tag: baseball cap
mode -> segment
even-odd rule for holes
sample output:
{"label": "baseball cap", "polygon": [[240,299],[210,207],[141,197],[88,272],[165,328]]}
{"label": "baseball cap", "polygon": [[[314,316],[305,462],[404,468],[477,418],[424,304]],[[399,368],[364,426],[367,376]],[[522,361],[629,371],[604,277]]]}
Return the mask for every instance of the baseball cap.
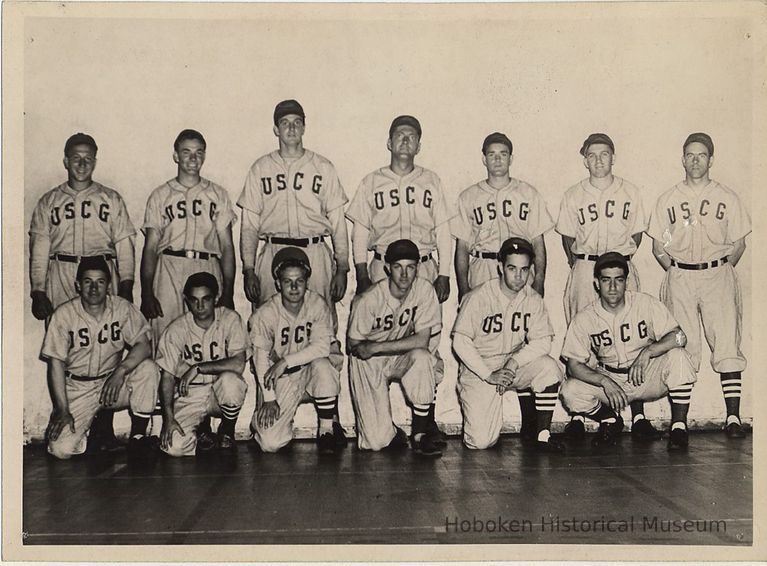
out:
{"label": "baseball cap", "polygon": [[701,132],[696,132],[698,133],[693,133],[688,136],[683,145],[683,152],[689,144],[697,142],[702,144],[706,146],[709,153],[709,157],[713,156],[714,152],[714,145],[712,139],[708,134]]}
{"label": "baseball cap", "polygon": [[95,141],[93,137],[87,134],[79,132],[68,138],[65,144],[64,153],[65,156],[68,156],[70,151],[74,146],[81,145],[87,145],[93,148],[94,154],[97,152],[98,148]]}
{"label": "baseball cap", "polygon": [[512,237],[503,242],[498,253],[498,261],[505,261],[506,256],[513,254],[525,254],[530,258],[531,264],[535,257],[535,253],[530,242],[522,238]]}
{"label": "baseball cap", "polygon": [[288,99],[277,104],[274,111],[274,124],[278,125],[280,119],[287,115],[299,115],[305,122],[305,113],[300,103],[292,99]]}
{"label": "baseball cap", "polygon": [[294,247],[286,247],[279,250],[274,256],[272,260],[271,270],[273,278],[277,279],[281,270],[285,267],[303,267],[307,272],[307,277],[311,276],[311,268],[309,260],[306,254],[302,249]]}
{"label": "baseball cap", "polygon": [[209,289],[213,295],[218,296],[219,287],[218,282],[214,275],[208,272],[199,272],[190,276],[186,282],[183,291],[183,295],[188,296],[191,292],[192,289],[202,287]]}
{"label": "baseball cap", "polygon": [[604,144],[609,146],[612,152],[616,151],[615,150],[614,143],[608,135],[603,133],[591,133],[584,141],[580,150],[580,154],[584,156],[590,145],[597,144]]}
{"label": "baseball cap", "polygon": [[420,123],[415,117],[408,115],[402,115],[395,118],[392,122],[389,131],[389,137],[391,137],[396,128],[400,126],[407,125],[413,127],[416,131],[420,139],[422,132]]}
{"label": "baseball cap", "polygon": [[401,239],[391,243],[387,248],[384,258],[385,262],[391,264],[403,259],[419,261],[421,256],[417,246],[410,239]]}
{"label": "baseball cap", "polygon": [[107,280],[111,280],[111,273],[107,262],[103,256],[90,256],[84,257],[79,262],[76,274],[76,280],[79,281],[86,271],[93,270],[103,271],[107,276]]}
{"label": "baseball cap", "polygon": [[601,270],[608,267],[621,267],[627,275],[629,271],[628,262],[623,255],[617,252],[608,252],[599,256],[595,262],[594,269],[594,277],[597,278]]}
{"label": "baseball cap", "polygon": [[488,147],[492,144],[497,143],[501,143],[505,145],[509,148],[509,154],[513,153],[513,145],[511,141],[505,134],[499,132],[495,132],[488,135],[485,139],[482,146],[482,153],[485,154]]}

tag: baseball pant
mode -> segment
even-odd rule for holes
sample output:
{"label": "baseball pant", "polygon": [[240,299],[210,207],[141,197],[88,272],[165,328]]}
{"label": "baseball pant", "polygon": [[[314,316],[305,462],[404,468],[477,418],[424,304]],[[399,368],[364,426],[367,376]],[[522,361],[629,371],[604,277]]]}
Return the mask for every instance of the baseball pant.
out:
{"label": "baseball pant", "polygon": [[[69,410],[74,420],[75,431],[71,432],[66,426],[56,440],[49,440],[47,448],[49,453],[58,458],[65,459],[85,452],[87,441],[87,433],[96,414],[101,407],[99,397],[107,378],[85,381],[76,380],[66,376],[66,391],[69,404]],[[121,389],[116,403],[109,408],[114,409],[129,408],[132,413],[149,417],[154,410],[157,399],[160,376],[159,368],[153,361],[148,359],[141,362],[134,371],[128,374]]]}
{"label": "baseball pant", "polygon": [[163,316],[151,320],[155,346],[163,330],[174,320],[186,312],[186,308],[183,296],[183,290],[189,276],[199,272],[208,272],[214,275],[221,288],[222,278],[219,259],[215,258],[204,259],[197,259],[160,254],[158,260],[153,286],[154,293],[163,310]]}
{"label": "baseball pant", "polygon": [[[483,449],[493,446],[498,440],[503,422],[503,396],[498,394],[496,386],[485,381],[461,364],[459,373],[458,390],[463,416],[463,426],[464,444],[470,449]],[[542,356],[517,369],[513,386],[514,390],[532,389],[534,393],[541,393],[545,389],[562,381],[563,375],[558,362],[549,356]]]}
{"label": "baseball pant", "polygon": [[[309,244],[306,248],[301,248],[306,254],[309,260],[312,272],[307,287],[323,297],[328,305],[333,305],[330,292],[330,284],[335,271],[335,262],[332,252],[327,244],[321,242],[316,244]],[[255,266],[255,270],[259,279],[260,287],[259,305],[263,303],[277,293],[271,270],[273,257],[280,249],[291,246],[266,242],[262,242],[261,248]]]}
{"label": "baseball pant", "polygon": [[174,400],[174,407],[175,419],[184,431],[184,436],[174,432],[169,448],[163,450],[171,456],[187,456],[195,454],[197,441],[196,432],[198,427],[206,416],[212,416],[218,418],[222,417],[221,406],[239,410],[244,402],[247,390],[247,385],[241,375],[233,372],[222,372],[214,383],[191,383],[186,396],[176,396]]}
{"label": "baseball pant", "polygon": [[[688,352],[681,348],[674,348],[662,356],[651,359],[645,372],[644,382],[638,386],[632,385],[628,380],[628,374],[613,374],[602,368],[597,369],[609,377],[624,390],[630,402],[637,401],[654,401],[666,396],[670,390],[695,383],[696,379],[696,373]],[[610,406],[602,388],[587,383],[576,378],[568,378],[560,388],[560,399],[563,405],[572,413],[590,414],[598,408],[600,404]]]}
{"label": "baseball pant", "polygon": [[[432,283],[435,281],[438,275],[438,265],[433,257],[425,262],[418,263],[418,276],[427,280]],[[385,262],[374,257],[369,264],[368,269],[369,276],[372,283],[376,283],[387,278],[387,276],[384,270]]]}
{"label": "baseball pant", "polygon": [[687,337],[686,348],[691,355],[695,370],[699,371],[702,352],[702,343],[700,325],[701,320],[705,338],[712,353],[710,362],[714,370],[719,373],[743,371],[746,367],[746,360],[740,349],[742,322],[742,306],[740,285],[734,268],[729,263],[719,267],[699,271],[685,270],[672,267],[668,270],[661,286],[660,298],[672,313]]}
{"label": "baseball pant", "polygon": [[258,409],[254,412],[251,423],[254,438],[264,452],[275,452],[290,443],[293,438],[293,421],[299,405],[303,402],[309,402],[317,398],[337,397],[340,392],[340,371],[343,361],[343,356],[339,353],[327,358],[323,358],[315,360],[294,373],[286,375],[276,380],[275,387],[276,399],[280,409],[279,417],[270,427],[266,428],[260,426],[257,419]]}
{"label": "baseball pant", "polygon": [[[566,321],[568,325],[574,316],[597,299],[598,295],[594,286],[594,261],[577,258],[569,274],[564,293],[564,305]],[[633,263],[629,261],[629,272],[626,283],[627,290],[640,291],[640,281]]]}
{"label": "baseball pant", "polygon": [[405,397],[410,403],[424,405],[433,404],[436,386],[442,379],[444,370],[442,358],[420,347],[405,354],[386,356],[378,356],[365,360],[350,356],[349,367],[352,399],[357,420],[357,440],[359,448],[365,450],[380,450],[388,445],[397,433],[392,418],[389,394],[389,381],[400,380]]}
{"label": "baseball pant", "polygon": [[[49,260],[46,281],[46,293],[55,308],[77,296],[75,288],[75,283],[78,263],[72,262],[67,262],[53,259]],[[116,269],[114,260],[109,260],[108,263],[111,275],[111,291],[113,295],[117,294],[119,279]]]}

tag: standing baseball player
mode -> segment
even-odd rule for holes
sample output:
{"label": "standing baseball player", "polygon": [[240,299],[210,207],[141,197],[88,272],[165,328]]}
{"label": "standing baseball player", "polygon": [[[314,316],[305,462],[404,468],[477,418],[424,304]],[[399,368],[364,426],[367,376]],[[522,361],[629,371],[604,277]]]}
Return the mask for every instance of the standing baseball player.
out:
{"label": "standing baseball player", "polygon": [[[319,294],[331,306],[345,295],[348,270],[348,237],[343,208],[348,201],[333,164],[322,156],[303,147],[306,117],[302,107],[296,100],[284,100],[276,106],[273,117],[274,124],[273,131],[279,142],[279,149],[261,157],[252,165],[237,204],[244,212],[240,243],[243,266],[245,295],[255,308],[275,294],[270,268],[274,255],[284,246],[303,248],[310,261],[313,275],[310,281],[310,289]],[[327,244],[327,237],[333,241],[333,253]],[[259,251],[259,240],[264,243]]]}
{"label": "standing baseball player", "polygon": [[228,193],[224,188],[202,177],[200,173],[206,157],[206,143],[201,133],[187,129],[179,133],[174,143],[173,161],[177,164],[177,176],[158,187],[151,194],[147,203],[143,229],[145,237],[141,266],[142,299],[141,311],[152,323],[155,341],[172,321],[183,314],[185,306],[183,287],[190,275],[200,272],[211,272],[219,282],[221,293],[218,304],[233,309],[233,288],[235,273],[235,255],[232,237],[232,226],[236,218]]}
{"label": "standing baseball player", "polygon": [[[30,229],[30,269],[32,313],[39,320],[48,319],[58,306],[76,297],[75,280],[78,263],[82,258],[100,256],[106,260],[110,269],[112,293],[132,302],[135,266],[135,229],[129,217],[126,205],[119,193],[94,181],[92,177],[96,164],[97,144],[91,136],[83,133],[75,133],[65,142],[63,163],[68,175],[68,180],[45,194],[39,201],[33,213]],[[110,450],[118,446],[112,427],[113,411],[98,412],[89,437],[89,451]]]}
{"label": "standing baseball player", "polygon": [[497,252],[503,242],[512,236],[527,240],[533,245],[535,260],[532,287],[543,297],[546,266],[546,251],[544,234],[555,225],[542,197],[534,187],[510,176],[513,146],[509,138],[503,133],[496,132],[487,136],[482,144],[483,162],[489,175],[486,179],[466,189],[459,195],[457,216],[453,225],[453,235],[456,239],[455,262],[459,299],[472,289],[476,288],[483,283],[497,278]]}
{"label": "standing baseball player", "polygon": [[468,448],[481,449],[491,447],[498,441],[503,421],[503,394],[510,390],[525,392],[534,399],[536,412],[533,419],[522,422],[522,437],[538,450],[546,452],[562,452],[563,445],[550,437],[550,427],[562,373],[556,360],[549,356],[553,332],[542,297],[527,285],[535,255],[531,243],[519,238],[508,238],[497,253],[498,273],[496,279],[485,282],[464,297],[452,331],[454,349],[461,361],[458,388],[464,422],[464,442]]}
{"label": "standing baseball player", "polygon": [[[211,273],[203,272],[191,275],[187,280],[183,290],[188,312],[171,322],[159,339],[156,361],[162,371],[161,394],[163,409],[163,424],[160,439],[161,449],[172,456],[202,455],[216,450],[228,455],[236,455],[235,426],[248,387],[242,376],[248,353],[247,335],[240,316],[226,306],[216,306],[219,293],[218,281]],[[219,417],[221,421],[216,436],[211,433],[209,416]]]}
{"label": "standing baseball player", "polygon": [[[387,147],[391,155],[389,166],[380,168],[367,175],[361,182],[346,214],[353,223],[352,244],[357,284],[356,294],[364,292],[373,284],[387,278],[384,268],[384,254],[389,244],[403,238],[413,241],[419,250],[419,276],[432,282],[440,304],[447,299],[450,291],[449,272],[449,260],[452,245],[449,224],[451,216],[446,203],[440,179],[434,172],[414,164],[414,160],[420,149],[422,130],[419,121],[412,116],[404,115],[394,119],[390,127]],[[373,257],[368,266],[368,250],[372,250]],[[436,249],[439,262],[432,255]]]}
{"label": "standing baseball player", "polygon": [[[614,175],[612,171],[615,160],[615,146],[610,137],[603,133],[593,133],[586,138],[580,149],[584,165],[589,172],[589,178],[581,181],[567,190],[562,200],[555,230],[561,235],[564,249],[571,270],[565,289],[564,303],[566,320],[569,325],[575,314],[597,299],[593,283],[593,266],[598,256],[610,251],[623,254],[629,264],[627,288],[632,291],[639,291],[639,278],[635,267],[631,261],[641,242],[643,233],[647,228],[647,221],[638,188],[624,179]],[[641,400],[631,403],[632,418],[631,437],[638,440],[651,440],[660,438],[660,434],[644,415],[644,408]],[[579,440],[585,436],[585,426],[582,416],[576,414],[564,430],[569,438]]]}
{"label": "standing baseball player", "polygon": [[746,360],[740,349],[742,317],[741,291],[735,268],[745,250],[745,238],[751,231],[751,221],[748,213],[735,192],[709,177],[714,155],[714,145],[710,136],[704,133],[693,133],[684,141],[682,161],[686,174],[686,179],[660,196],[652,216],[648,233],[653,239],[653,254],[667,273],[661,287],[661,298],[677,319],[688,338],[687,347],[698,371],[702,352],[702,341],[700,327],[702,321],[705,338],[712,352],[711,366],[719,374],[727,413],[725,432],[729,438],[742,438],[746,435],[740,422],[741,372],[746,368]]}
{"label": "standing baseball player", "polygon": [[436,351],[442,326],[441,313],[435,290],[430,281],[417,276],[423,253],[414,242],[404,239],[390,243],[384,254],[386,279],[378,282],[353,301],[348,329],[349,367],[352,398],[357,420],[358,448],[365,450],[397,449],[407,447],[407,436],[392,421],[389,393],[389,381],[398,379],[413,413],[411,445],[416,454],[427,457],[441,457],[444,441],[434,419],[435,388],[443,377],[443,364]]}
{"label": "standing baseball player", "polygon": [[[79,296],[61,305],[52,315],[46,333],[41,354],[49,363],[49,389],[54,404],[47,431],[49,454],[65,460],[86,450],[86,437],[93,419],[100,407],[107,407],[113,410],[130,408],[131,425],[128,453],[129,462],[146,459],[156,452],[158,438],[145,436],[148,422],[155,405],[160,377],[158,368],[151,359],[150,329],[147,322],[135,306],[124,299],[110,295],[111,269],[104,257],[89,257],[81,259],[77,269],[75,287]],[[123,357],[126,347],[130,351]]]}
{"label": "standing baseball player", "polygon": [[[599,298],[576,314],[568,328],[561,356],[567,360],[568,378],[559,390],[562,402],[570,412],[583,414],[601,424],[591,443],[597,448],[615,445],[623,429],[622,410],[634,400],[651,401],[668,396],[671,404],[671,429],[668,445],[669,450],[686,450],[688,443],[686,420],[692,388],[696,377],[689,354],[685,350],[686,336],[668,309],[658,300],[646,294],[627,290],[630,266],[622,253],[608,252],[595,260],[593,272]],[[588,362],[593,353],[599,363],[596,369],[589,367]]]}
{"label": "standing baseball player", "polygon": [[317,441],[320,454],[339,454],[346,445],[346,438],[338,419],[338,397],[340,390],[340,371],[343,359],[338,343],[335,339],[331,309],[322,296],[307,288],[313,274],[307,254],[300,248],[286,247],[279,250],[272,259],[272,276],[277,293],[258,308],[249,321],[249,331],[254,354],[257,379],[261,390],[261,403],[253,415],[251,426],[256,441],[264,452],[275,452],[290,443],[293,438],[293,420],[299,404],[305,400],[311,400],[315,404],[319,422]]}

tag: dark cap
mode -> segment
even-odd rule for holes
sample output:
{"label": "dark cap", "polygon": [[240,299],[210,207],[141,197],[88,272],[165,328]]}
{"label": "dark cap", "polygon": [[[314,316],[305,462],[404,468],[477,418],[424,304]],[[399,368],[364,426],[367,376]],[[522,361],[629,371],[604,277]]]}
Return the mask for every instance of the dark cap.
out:
{"label": "dark cap", "polygon": [[403,259],[419,261],[421,256],[418,248],[410,239],[400,239],[388,245],[384,258],[385,262],[391,264]]}
{"label": "dark cap", "polygon": [[94,154],[97,152],[98,148],[94,139],[94,138],[87,134],[79,132],[68,138],[65,144],[64,153],[65,156],[68,156],[70,151],[74,146],[81,145],[87,145],[93,148]]}
{"label": "dark cap", "polygon": [[623,269],[625,274],[628,275],[629,269],[628,262],[624,256],[617,252],[608,252],[599,256],[595,262],[594,269],[594,277],[598,278],[602,269],[607,268],[618,267]]}
{"label": "dark cap", "polygon": [[187,296],[191,295],[191,289],[203,287],[209,289],[213,295],[218,296],[219,286],[218,282],[215,276],[208,272],[198,272],[188,277],[183,290],[183,295]]}
{"label": "dark cap", "polygon": [[300,267],[305,269],[307,278],[311,275],[311,268],[309,260],[306,254],[302,249],[294,247],[286,247],[279,250],[274,256],[272,260],[271,271],[274,279],[278,279],[280,273],[284,268],[291,267]]}
{"label": "dark cap", "polygon": [[193,129],[185,129],[180,132],[175,140],[173,145],[174,151],[178,152],[181,143],[187,140],[197,140],[203,145],[203,149],[206,149],[207,146],[206,141],[202,134],[198,131]]}
{"label": "dark cap", "polygon": [[714,152],[714,145],[712,139],[708,134],[700,132],[696,132],[698,133],[693,133],[688,136],[683,145],[683,152],[689,144],[697,142],[702,144],[706,146],[709,153],[709,157],[713,156]]}
{"label": "dark cap", "polygon": [[593,133],[587,137],[584,141],[580,150],[580,154],[585,157],[587,151],[590,145],[597,144],[604,144],[610,147],[611,151],[614,153],[615,149],[614,144],[610,137],[606,134],[602,133]]}
{"label": "dark cap", "polygon": [[420,123],[415,117],[408,115],[402,115],[397,117],[393,120],[389,130],[389,137],[391,137],[397,127],[405,125],[413,127],[416,131],[420,139],[422,132]]}
{"label": "dark cap", "polygon": [[522,254],[527,255],[530,259],[530,263],[534,262],[535,253],[530,242],[521,238],[513,237],[504,241],[500,248],[497,258],[499,262],[504,262],[509,255],[516,254]]}
{"label": "dark cap", "polygon": [[274,111],[274,125],[277,126],[281,118],[287,115],[299,115],[305,122],[305,113],[300,103],[292,99],[285,100],[277,104]]}
{"label": "dark cap", "polygon": [[486,155],[487,148],[492,144],[496,143],[500,143],[506,145],[509,149],[509,154],[513,153],[513,145],[511,141],[505,134],[498,132],[494,132],[487,136],[484,141],[482,147],[482,153]]}
{"label": "dark cap", "polygon": [[107,276],[107,280],[111,280],[111,272],[108,264],[104,257],[100,255],[101,256],[88,256],[81,259],[78,265],[76,276],[76,280],[79,282],[86,271],[93,270],[103,271]]}

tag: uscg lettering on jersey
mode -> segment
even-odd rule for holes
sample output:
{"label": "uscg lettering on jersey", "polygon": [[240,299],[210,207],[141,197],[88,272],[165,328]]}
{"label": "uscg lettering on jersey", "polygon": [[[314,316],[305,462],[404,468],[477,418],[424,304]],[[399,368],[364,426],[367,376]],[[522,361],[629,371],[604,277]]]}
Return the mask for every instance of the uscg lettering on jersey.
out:
{"label": "uscg lettering on jersey", "polygon": [[394,188],[387,191],[378,191],[374,193],[374,205],[377,210],[384,210],[387,206],[392,208],[400,205],[403,199],[407,204],[412,205],[419,203],[424,208],[430,209],[432,205],[432,192],[428,189],[424,189],[422,196],[418,196],[416,187],[412,186],[407,186],[404,191],[404,195],[400,195],[400,188]]}
{"label": "uscg lettering on jersey", "polygon": [[[260,178],[262,191],[264,195],[270,195],[277,191],[284,191],[289,187],[296,191],[301,191],[304,187],[304,180],[305,174],[299,170],[293,176],[290,181],[284,173],[280,173],[274,176],[266,176]],[[315,194],[319,194],[322,187],[323,176],[318,174],[313,176],[310,187],[311,191]]]}
{"label": "uscg lettering on jersey", "polygon": [[[522,202],[515,208],[512,201],[505,199],[501,202],[501,215],[506,218],[517,216],[521,221],[526,221],[529,215],[530,205],[526,202]],[[492,221],[497,217],[498,213],[496,202],[487,202],[485,207],[487,214],[487,219],[485,219],[485,213],[482,206],[473,209],[474,222],[479,226],[483,224],[485,220]]]}
{"label": "uscg lettering on jersey", "polygon": [[[699,216],[704,217],[712,213],[717,220],[724,220],[726,211],[726,204],[721,201],[713,209],[712,204],[708,199],[702,199],[698,208],[698,212]],[[679,204],[680,214],[681,219],[686,220],[690,218],[692,214],[690,204],[687,200]],[[668,217],[671,224],[676,223],[677,219],[676,205],[667,208]]]}
{"label": "uscg lettering on jersey", "polygon": [[50,209],[50,221],[53,226],[58,226],[65,220],[72,220],[77,216],[84,219],[88,219],[94,216],[102,222],[107,222],[110,214],[110,208],[108,203],[101,203],[96,209],[90,200],[86,200],[82,202],[77,210],[74,202],[68,202],[62,206],[55,206]]}
{"label": "uscg lettering on jersey", "polygon": [[[120,342],[122,338],[120,321],[114,321],[110,323],[104,323],[96,335],[96,342],[99,344],[105,344],[110,341],[113,342]],[[79,347],[87,347],[91,345],[92,341],[89,328],[85,327],[81,327],[76,331],[68,331],[70,342],[70,348]]]}
{"label": "uscg lettering on jersey", "polygon": [[291,340],[291,333],[293,337],[293,343],[300,344],[306,341],[310,340],[311,334],[312,322],[308,320],[305,324],[294,326],[292,333],[290,326],[283,327],[280,331],[280,344],[283,346],[287,345]]}
{"label": "uscg lettering on jersey", "polygon": [[373,331],[382,330],[387,331],[393,328],[395,321],[401,327],[407,326],[415,321],[417,310],[417,305],[411,308],[405,308],[396,319],[394,314],[389,314],[382,317],[376,317],[372,329]]}
{"label": "uscg lettering on jersey", "polygon": [[[176,219],[181,220],[189,216],[200,217],[205,211],[205,203],[199,199],[195,199],[191,201],[180,200],[173,204],[166,206],[164,210],[164,215],[170,223]],[[214,221],[217,207],[215,202],[208,202],[208,215],[210,219]]]}
{"label": "uscg lettering on jersey", "polygon": [[[584,225],[588,222],[596,222],[600,217],[597,203],[590,203],[586,208],[582,207],[578,208],[578,222],[580,225]],[[609,199],[605,203],[603,214],[605,218],[611,218],[615,217],[616,211],[616,200]],[[630,215],[631,201],[625,201],[622,207],[621,218],[627,221]]]}
{"label": "uscg lettering on jersey", "polygon": [[[503,313],[496,313],[485,318],[482,323],[482,330],[484,334],[499,333],[503,331]],[[514,332],[524,331],[526,334],[529,329],[529,320],[532,314],[528,313],[514,312],[511,317],[510,329]]]}
{"label": "uscg lettering on jersey", "polygon": [[[201,343],[193,343],[191,344],[185,344],[183,350],[183,359],[186,361],[201,362],[206,361],[203,352],[205,351]],[[207,361],[213,361],[229,357],[228,350],[228,343],[224,344],[223,352],[217,341],[210,341],[208,348],[208,357]]]}

